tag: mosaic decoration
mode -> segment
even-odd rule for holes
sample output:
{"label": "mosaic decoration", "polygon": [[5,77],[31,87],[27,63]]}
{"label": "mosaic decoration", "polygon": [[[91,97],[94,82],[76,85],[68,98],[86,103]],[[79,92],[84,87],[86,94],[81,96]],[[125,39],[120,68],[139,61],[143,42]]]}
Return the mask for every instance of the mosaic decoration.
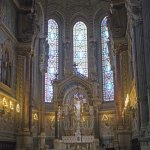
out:
{"label": "mosaic decoration", "polygon": [[83,75],[87,77],[88,77],[88,64],[87,47],[87,28],[85,24],[82,22],[80,21],[76,23],[73,28],[73,61],[76,66],[77,72],[78,72]]}
{"label": "mosaic decoration", "polygon": [[113,72],[111,68],[109,52],[108,46],[109,38],[109,34],[107,24],[107,17],[105,17],[102,22],[101,25],[101,38],[102,44],[101,42],[102,46],[102,61],[103,77],[103,95],[104,101],[113,101],[114,99],[114,87],[113,76]]}
{"label": "mosaic decoration", "polygon": [[48,39],[49,49],[49,53],[48,66],[47,73],[45,73],[45,102],[51,102],[53,97],[53,88],[52,83],[53,81],[56,77],[58,73],[58,40],[59,36],[58,25],[55,20],[51,19],[48,22]]}

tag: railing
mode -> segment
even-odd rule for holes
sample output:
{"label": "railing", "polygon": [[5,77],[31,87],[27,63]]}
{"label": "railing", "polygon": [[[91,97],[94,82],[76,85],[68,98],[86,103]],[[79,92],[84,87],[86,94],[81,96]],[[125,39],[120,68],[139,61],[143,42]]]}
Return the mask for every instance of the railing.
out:
{"label": "railing", "polygon": [[94,141],[94,136],[62,136],[62,142],[65,143],[93,143]]}

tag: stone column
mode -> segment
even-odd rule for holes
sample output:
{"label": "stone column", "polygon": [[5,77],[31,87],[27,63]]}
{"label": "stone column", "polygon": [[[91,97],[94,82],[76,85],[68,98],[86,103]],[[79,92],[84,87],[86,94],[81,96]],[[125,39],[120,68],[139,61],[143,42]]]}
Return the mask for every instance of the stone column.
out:
{"label": "stone column", "polygon": [[45,131],[45,106],[44,91],[45,87],[44,89],[45,81],[45,74],[43,71],[40,75],[40,87],[41,87],[39,92],[40,94],[40,105],[39,120],[40,128],[39,143],[39,148],[40,150],[44,149],[45,145],[45,140],[46,136]]}
{"label": "stone column", "polygon": [[[141,38],[143,38],[144,46],[145,59],[146,69],[146,74],[147,88],[147,92],[148,98],[149,110],[150,108],[150,1],[148,0],[142,0],[142,8],[143,20],[143,24],[144,36]],[[149,112],[149,127],[150,125],[150,110]]]}
{"label": "stone column", "polygon": [[116,86],[116,90],[115,88],[117,101],[118,111],[118,124],[119,126],[122,125],[122,104],[121,89],[121,81],[120,66],[120,49],[117,49],[116,52],[115,56],[116,58],[116,66],[115,64],[116,68],[115,80]]}
{"label": "stone column", "polygon": [[33,88],[34,90],[33,85],[33,81],[34,77],[33,70],[33,54],[31,54],[30,65],[30,96],[29,109],[29,129],[32,135],[32,122],[33,124],[32,119],[32,115],[33,101]]}
{"label": "stone column", "polygon": [[31,56],[29,52],[26,52],[26,54],[22,54],[22,55],[26,55],[25,58],[24,68],[25,74],[25,78],[24,82],[25,80],[24,87],[24,99],[22,103],[23,103],[21,109],[22,107],[22,128],[20,132],[18,132],[17,143],[17,148],[15,149],[20,150],[25,150],[29,148],[32,148],[32,144],[33,142],[32,137],[30,131],[29,117],[30,119],[31,117],[29,112],[30,98],[30,62]]}
{"label": "stone column", "polygon": [[[121,88],[122,100],[124,104],[126,98],[128,93],[128,87],[129,89],[128,82],[128,77],[129,79],[128,72],[129,74],[128,69],[128,65],[129,67],[128,61],[129,63],[128,58],[128,52],[127,48],[128,50],[127,44],[123,46],[122,49],[121,54],[120,52],[120,57],[121,65],[120,63],[121,73]],[[124,105],[123,103],[123,108],[124,106]]]}
{"label": "stone column", "polygon": [[149,115],[148,108],[148,104],[146,88],[146,79],[145,57],[143,51],[144,47],[143,34],[143,25],[142,21],[138,21],[137,23],[136,21],[133,27],[133,42],[134,40],[133,50],[135,71],[136,86],[137,90],[137,96],[139,104],[140,110],[141,128],[141,130],[144,130],[147,125],[148,121],[148,113]]}
{"label": "stone column", "polygon": [[40,43],[39,47],[40,53],[40,59],[39,57],[40,63],[39,62],[40,66],[41,67],[37,66],[35,67],[38,67],[39,75],[39,79],[38,86],[39,84],[38,92],[40,93],[37,93],[39,97],[40,102],[40,106],[39,119],[40,127],[39,144],[39,149],[44,149],[45,145],[45,140],[46,136],[45,131],[45,74],[47,70],[48,62],[48,52],[49,50],[48,41],[47,41],[45,36],[44,35],[40,37]]}
{"label": "stone column", "polygon": [[16,96],[19,104],[22,109],[21,110],[19,114],[18,112],[17,121],[17,125],[18,123],[17,130],[18,128],[16,143],[16,149],[18,150],[22,149],[21,150],[23,149],[23,125],[24,121],[23,118],[24,108],[23,110],[24,106],[24,80],[25,76],[24,72],[25,68],[24,70],[25,66],[25,56],[19,55],[17,57],[17,94]]}
{"label": "stone column", "polygon": [[24,127],[23,125],[24,129],[24,130],[29,131],[29,102],[30,88],[30,58],[29,54],[27,54],[26,58],[26,62],[25,77],[25,93],[24,108]]}
{"label": "stone column", "polygon": [[[25,77],[25,91],[24,106],[24,110],[23,119],[24,117],[23,131],[26,138],[25,137],[24,143],[25,141],[24,145],[25,147],[27,146],[28,148],[29,144],[31,144],[31,139],[32,141],[29,129],[29,118],[31,117],[29,112],[30,98],[30,63],[31,57],[30,53],[27,53],[26,58],[26,62]],[[33,145],[29,145],[31,146]]]}
{"label": "stone column", "polygon": [[146,68],[145,64],[144,45],[144,40],[146,40],[142,37],[144,37],[143,30],[143,22],[142,18],[141,5],[140,1],[136,0],[134,1],[128,1],[127,5],[126,5],[128,12],[128,20],[130,20],[131,26],[130,32],[131,31],[133,32],[131,33],[130,33],[132,38],[132,49],[134,72],[134,76],[136,84],[136,88],[138,103],[139,115],[140,113],[139,117],[141,124],[140,126],[141,130],[141,134],[145,133],[143,131],[145,130],[148,123],[149,115],[147,94],[146,87],[147,87],[146,82]]}
{"label": "stone column", "polygon": [[[24,77],[24,70],[23,72],[24,68],[24,65],[25,61],[24,63],[25,56],[20,55],[18,56],[17,57],[17,82],[16,97],[18,102],[20,106],[21,107],[22,107],[23,103],[24,88],[23,84],[24,80],[23,81]],[[18,125],[17,128],[18,126],[18,131],[19,133],[22,129],[22,119],[21,121],[22,117],[22,110],[23,112],[22,108],[20,113],[19,111],[17,118],[19,120],[17,121]]]}

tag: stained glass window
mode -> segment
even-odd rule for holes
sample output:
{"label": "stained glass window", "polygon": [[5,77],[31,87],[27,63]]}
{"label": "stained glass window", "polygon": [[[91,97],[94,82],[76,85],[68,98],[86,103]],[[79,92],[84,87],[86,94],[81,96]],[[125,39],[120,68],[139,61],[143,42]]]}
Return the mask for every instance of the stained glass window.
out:
{"label": "stained glass window", "polygon": [[88,66],[87,49],[87,28],[85,24],[82,22],[80,21],[76,23],[73,28],[73,60],[76,65],[77,72],[78,72],[83,75],[87,77],[88,75]]}
{"label": "stained glass window", "polygon": [[101,33],[102,55],[102,68],[103,72],[102,70],[103,76],[103,93],[104,101],[113,101],[114,99],[114,87],[113,76],[113,72],[111,68],[109,52],[108,46],[109,38],[109,34],[107,24],[107,17],[106,17],[102,20],[101,27]]}
{"label": "stained glass window", "polygon": [[55,20],[51,19],[48,22],[48,39],[49,49],[49,53],[48,66],[47,73],[45,73],[45,101],[47,102],[51,102],[53,95],[53,91],[52,82],[56,77],[57,72],[58,74],[58,40],[59,36],[58,25]]}

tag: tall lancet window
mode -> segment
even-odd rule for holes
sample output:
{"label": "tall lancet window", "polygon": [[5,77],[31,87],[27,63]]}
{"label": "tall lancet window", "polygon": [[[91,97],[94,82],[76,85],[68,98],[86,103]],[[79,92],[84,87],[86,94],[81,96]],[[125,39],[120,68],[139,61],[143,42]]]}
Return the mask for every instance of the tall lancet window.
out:
{"label": "tall lancet window", "polygon": [[104,101],[113,101],[114,99],[114,86],[113,77],[113,73],[110,62],[110,58],[108,46],[109,38],[109,34],[107,24],[107,17],[106,17],[102,20],[101,27],[101,33],[102,55],[102,65],[103,81],[103,95]]}
{"label": "tall lancet window", "polygon": [[87,47],[87,28],[85,24],[82,22],[80,21],[76,23],[73,28],[73,61],[76,65],[77,72],[87,77],[88,77],[88,64]]}
{"label": "tall lancet window", "polygon": [[59,40],[58,42],[59,36],[59,32],[58,25],[55,20],[51,19],[49,20],[48,21],[48,39],[49,49],[49,53],[48,66],[47,73],[45,73],[45,100],[46,102],[50,102],[52,101],[53,93],[52,81],[56,78],[56,74],[58,73],[58,54]]}

